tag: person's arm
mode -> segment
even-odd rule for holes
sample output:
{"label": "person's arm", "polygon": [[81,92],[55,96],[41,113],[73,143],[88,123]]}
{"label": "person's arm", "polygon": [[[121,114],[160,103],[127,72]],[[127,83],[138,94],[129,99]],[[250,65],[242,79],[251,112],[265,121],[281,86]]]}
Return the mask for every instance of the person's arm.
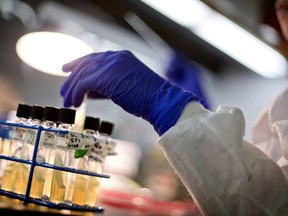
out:
{"label": "person's arm", "polygon": [[211,112],[203,109],[199,104],[193,102],[187,105],[178,122],[165,133],[158,141],[171,165],[173,166],[187,188],[198,205],[205,215],[254,215],[280,215],[284,212],[288,214],[287,204],[288,196],[287,189],[284,178],[280,168],[262,152],[247,142],[243,141],[244,121],[242,113],[239,109],[225,106],[219,107],[216,112]]}
{"label": "person's arm", "polygon": [[71,75],[65,81],[61,89],[61,94],[64,98],[64,106],[80,106],[85,94],[90,98],[105,98],[110,99],[129,113],[142,118],[150,123],[161,137],[159,142],[172,165],[202,210],[207,215],[266,215],[274,215],[283,209],[284,203],[288,198],[283,176],[279,167],[266,156],[254,147],[246,143],[242,143],[244,128],[244,119],[240,110],[235,108],[221,107],[215,112],[210,112],[204,109],[199,98],[194,94],[172,85],[155,73],[127,51],[95,53],[83,57],[63,66],[65,72],[72,71]]}
{"label": "person's arm", "polygon": [[71,106],[78,107],[82,102],[86,94],[88,98],[99,99],[107,98],[111,100],[129,113],[142,118],[149,122],[154,128],[157,133],[161,135],[171,127],[177,120],[186,104],[190,101],[202,102],[198,96],[191,92],[186,91],[178,87],[171,84],[150,69],[134,56],[131,52],[125,50],[123,51],[110,51],[99,53],[93,53],[75,60],[63,66],[63,71],[68,72],[72,72],[70,76],[66,79],[61,89],[61,94],[64,98],[64,106],[68,107]]}
{"label": "person's arm", "polygon": [[285,154],[286,159],[288,159],[288,150],[287,139],[288,129],[287,131],[288,124],[287,120],[288,120],[287,104],[288,98],[288,87],[282,90],[277,97],[266,106],[257,118],[253,126],[251,133],[251,143],[261,150],[270,157],[276,162]]}

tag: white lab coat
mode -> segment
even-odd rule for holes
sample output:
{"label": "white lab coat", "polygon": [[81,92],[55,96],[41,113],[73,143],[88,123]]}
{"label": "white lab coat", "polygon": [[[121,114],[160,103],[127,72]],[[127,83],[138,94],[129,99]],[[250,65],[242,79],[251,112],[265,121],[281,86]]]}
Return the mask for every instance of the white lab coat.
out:
{"label": "white lab coat", "polygon": [[[175,125],[168,130],[158,141],[168,159],[180,177],[204,215],[210,215],[223,216],[228,215],[236,216],[241,215],[245,216],[268,215],[288,215],[288,189],[283,171],[288,163],[284,159],[280,146],[281,140],[288,143],[285,137],[286,130],[288,140],[288,90],[285,90],[274,102],[265,109],[257,121],[253,130],[254,135],[252,139],[257,147],[243,140],[245,125],[243,114],[239,109],[227,106],[221,106],[214,112],[206,110],[196,102],[192,102],[187,104],[181,116]],[[259,148],[265,151],[269,150],[265,155]]]}

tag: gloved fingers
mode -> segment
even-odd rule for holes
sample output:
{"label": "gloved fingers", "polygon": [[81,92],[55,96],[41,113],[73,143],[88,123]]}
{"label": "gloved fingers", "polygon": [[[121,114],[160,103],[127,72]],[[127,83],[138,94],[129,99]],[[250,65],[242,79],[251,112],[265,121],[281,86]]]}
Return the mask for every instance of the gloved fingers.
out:
{"label": "gloved fingers", "polygon": [[92,75],[90,76],[82,77],[76,84],[72,90],[71,88],[71,101],[73,106],[76,107],[80,106],[83,101],[85,95],[92,91],[94,92],[94,96],[100,96],[101,98],[105,97],[100,93],[98,95],[96,94],[97,90],[98,89],[94,89],[97,88],[97,79],[95,80],[92,73]]}
{"label": "gloved fingers", "polygon": [[77,59],[71,62],[67,63],[65,63],[62,67],[62,71],[65,72],[71,72],[80,59]]}
{"label": "gloved fingers", "polygon": [[69,107],[73,105],[72,94],[79,81],[85,77],[85,71],[89,70],[89,66],[87,66],[83,68],[81,68],[81,64],[80,64],[75,67],[70,75],[65,81],[62,86],[60,92],[61,96],[64,97],[64,105],[65,107]]}
{"label": "gloved fingers", "polygon": [[62,95],[64,99],[64,107],[71,107],[72,105],[71,90],[73,88],[71,84],[71,88],[70,86],[69,90],[64,89],[66,90],[64,91],[63,89],[62,94],[64,95]]}
{"label": "gloved fingers", "polygon": [[108,98],[104,95],[96,91],[89,91],[88,94],[88,98],[95,99],[106,99]]}
{"label": "gloved fingers", "polygon": [[[70,63],[66,64],[64,70],[72,70],[72,72],[68,78],[66,79],[61,88],[60,93],[64,98],[64,107],[75,106],[79,106],[82,102],[84,95],[90,91],[96,91],[92,88],[95,86],[93,82],[94,81],[96,82],[98,78],[97,78],[103,71],[103,69],[107,67],[109,62],[110,53],[94,53],[76,60]],[[106,97],[100,94],[100,92],[97,96],[94,92],[94,98],[104,98]],[[85,78],[90,77],[87,79]]]}
{"label": "gloved fingers", "polygon": [[60,90],[61,97],[62,95],[64,98],[67,93],[68,92],[72,92],[72,88],[74,88],[77,82],[82,78],[84,78],[90,74],[91,72],[94,73],[97,71],[97,67],[94,65],[98,65],[94,63],[102,56],[98,56],[98,59],[96,54],[91,54],[91,55],[81,58],[81,61],[78,61],[77,63],[73,68],[69,66],[72,71],[70,75],[64,82]]}
{"label": "gloved fingers", "polygon": [[65,64],[63,65],[62,70],[67,72],[72,71],[71,75],[67,78],[61,88],[60,93],[63,97],[65,94],[65,89],[67,89],[67,85],[68,85],[74,81],[79,79],[80,77],[84,77],[92,71],[97,71],[97,68],[102,67],[100,66],[108,62],[109,62],[109,57],[111,52],[104,52],[106,53],[100,52],[102,53],[94,53],[84,56],[73,61]]}
{"label": "gloved fingers", "polygon": [[63,65],[62,67],[62,71],[65,72],[69,72],[73,70],[77,65],[81,64],[83,67],[83,63],[87,62],[96,55],[98,54],[96,53],[91,53],[93,54],[89,54],[76,59]]}
{"label": "gloved fingers", "polygon": [[75,75],[75,73],[71,73],[70,75],[65,81],[60,90],[60,93],[61,95],[64,99],[64,107],[70,107],[72,105],[71,96],[71,92],[73,89],[75,85],[75,83],[73,83],[77,81],[78,74]]}
{"label": "gloved fingers", "polygon": [[64,92],[63,90],[64,96],[64,107],[69,107],[73,106],[76,107],[80,106],[84,98],[84,95],[82,95],[82,97],[76,94],[74,94],[74,92],[78,87],[79,89],[79,83],[80,81],[73,83],[68,83],[70,84]]}
{"label": "gloved fingers", "polygon": [[66,107],[70,105],[71,106],[70,102],[68,101],[71,101],[71,95],[75,87],[81,78],[81,70],[79,71],[76,72],[78,73],[71,73],[69,77],[66,79],[61,88],[60,91],[61,96],[64,97],[64,106],[66,106]]}
{"label": "gloved fingers", "polygon": [[[77,59],[74,61],[63,65],[62,69],[63,71],[65,70],[66,72],[71,71],[71,73],[64,82],[60,90],[60,95],[64,97],[65,97],[66,92],[72,87],[69,86],[73,86],[74,82],[77,82],[80,77],[81,77],[84,69],[85,71],[87,67],[82,66],[85,65],[87,65],[87,59],[80,58],[82,59]],[[77,61],[77,65],[76,63]],[[72,65],[73,63],[73,67]]]}
{"label": "gloved fingers", "polygon": [[75,107],[79,107],[82,103],[84,99],[84,96],[86,95],[80,95],[82,96],[78,95],[77,96],[73,98],[73,106]]}
{"label": "gloved fingers", "polygon": [[60,90],[60,95],[65,98],[66,97],[68,96],[66,95],[73,87],[75,85],[74,82],[77,82],[79,75],[80,74],[71,73],[69,77],[66,79],[62,85],[62,86]]}

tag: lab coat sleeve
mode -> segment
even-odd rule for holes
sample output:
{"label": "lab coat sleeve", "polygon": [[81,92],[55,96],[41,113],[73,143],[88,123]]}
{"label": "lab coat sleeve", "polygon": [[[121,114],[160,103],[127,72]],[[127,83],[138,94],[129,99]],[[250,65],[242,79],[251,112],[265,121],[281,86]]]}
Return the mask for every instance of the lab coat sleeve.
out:
{"label": "lab coat sleeve", "polygon": [[287,177],[288,177],[287,168],[285,169],[288,165],[288,114],[287,110],[288,100],[288,86],[260,113],[253,126],[251,133],[251,143],[260,149],[281,166]]}
{"label": "lab coat sleeve", "polygon": [[215,215],[220,216],[231,215],[235,216],[240,215],[246,216],[253,215],[284,215],[288,215],[287,203],[288,195],[283,174],[279,166],[261,151],[252,145],[243,140],[245,125],[244,118],[241,111],[236,108],[225,106],[221,106],[214,113],[206,110],[196,102],[191,102],[185,108],[178,122],[165,133],[158,141],[167,158],[187,188],[204,215]]}

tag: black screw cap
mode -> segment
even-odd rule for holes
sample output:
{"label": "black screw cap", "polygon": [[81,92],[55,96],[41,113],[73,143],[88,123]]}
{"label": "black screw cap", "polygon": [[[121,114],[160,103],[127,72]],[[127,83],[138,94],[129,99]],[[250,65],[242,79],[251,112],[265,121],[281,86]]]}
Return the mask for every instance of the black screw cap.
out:
{"label": "black screw cap", "polygon": [[59,112],[59,108],[51,106],[45,106],[43,116],[43,120],[46,121],[57,122],[58,120]]}
{"label": "black screw cap", "polygon": [[33,105],[30,117],[32,119],[42,120],[44,111],[44,107],[37,105]]}
{"label": "black screw cap", "polygon": [[98,118],[93,117],[89,116],[86,116],[84,124],[84,129],[88,129],[98,131],[100,126],[100,119]]}
{"label": "black screw cap", "polygon": [[32,109],[32,106],[27,104],[21,103],[19,104],[18,105],[18,106],[16,114],[17,117],[24,118],[28,119],[30,117]]}
{"label": "black screw cap", "polygon": [[70,124],[74,124],[75,121],[76,111],[72,109],[66,108],[60,108],[59,112],[59,116],[58,121],[61,123]]}
{"label": "black screw cap", "polygon": [[114,124],[110,122],[106,121],[102,121],[100,127],[99,132],[104,134],[111,135],[114,127]]}

